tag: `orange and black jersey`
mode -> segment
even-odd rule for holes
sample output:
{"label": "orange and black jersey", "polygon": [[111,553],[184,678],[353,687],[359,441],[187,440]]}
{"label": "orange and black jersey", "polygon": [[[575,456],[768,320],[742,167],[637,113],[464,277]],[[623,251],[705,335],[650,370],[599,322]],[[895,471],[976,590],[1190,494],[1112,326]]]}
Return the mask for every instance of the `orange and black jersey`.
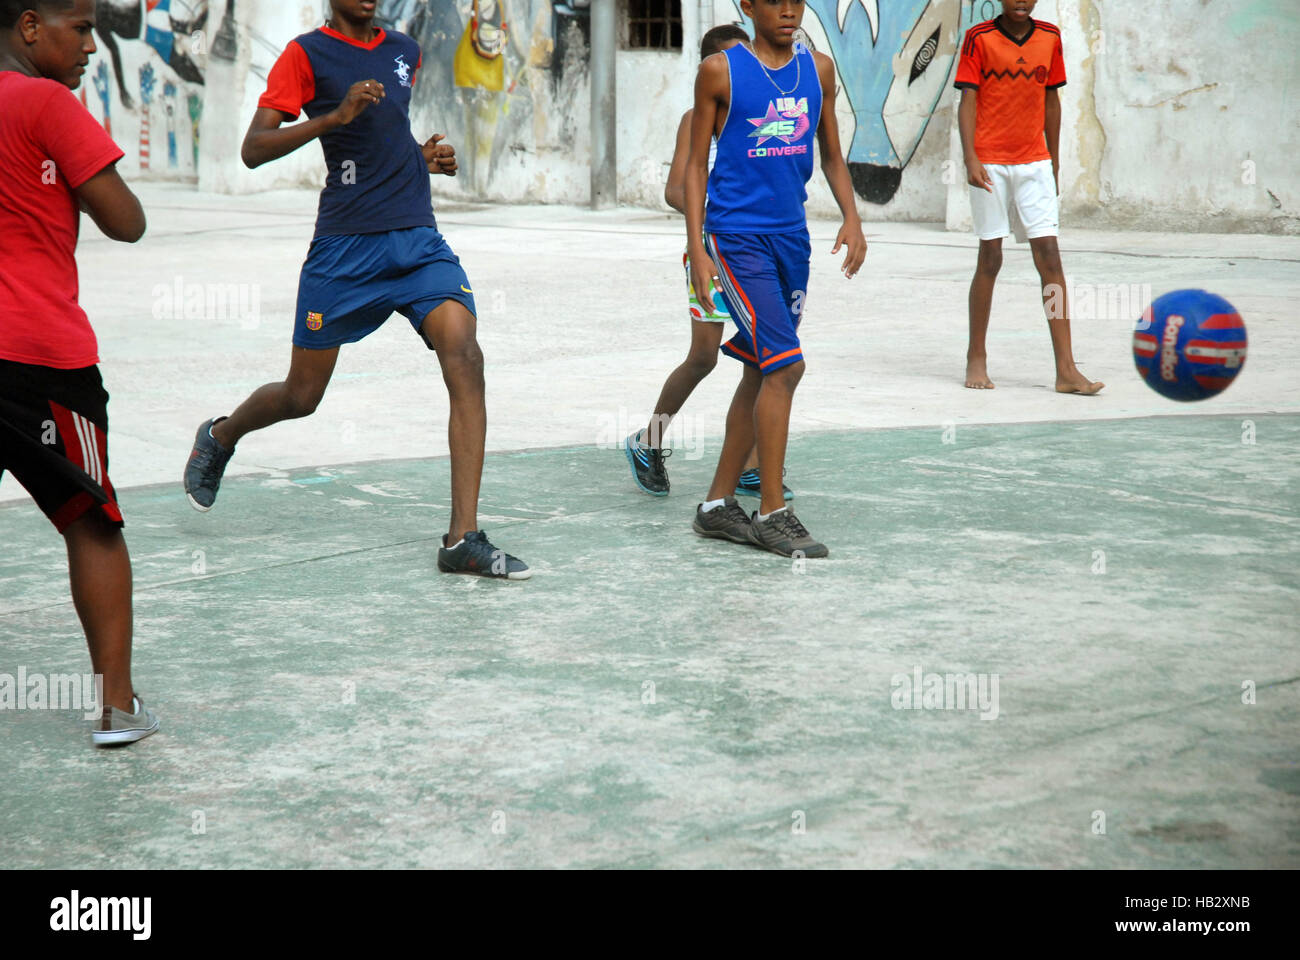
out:
{"label": "orange and black jersey", "polygon": [[1044,135],[1046,91],[1065,85],[1066,79],[1060,31],[1054,24],[1031,19],[1028,35],[1017,41],[1004,29],[1000,16],[969,28],[963,42],[955,87],[977,90],[977,113],[974,149],[981,163],[1022,164],[1051,158]]}

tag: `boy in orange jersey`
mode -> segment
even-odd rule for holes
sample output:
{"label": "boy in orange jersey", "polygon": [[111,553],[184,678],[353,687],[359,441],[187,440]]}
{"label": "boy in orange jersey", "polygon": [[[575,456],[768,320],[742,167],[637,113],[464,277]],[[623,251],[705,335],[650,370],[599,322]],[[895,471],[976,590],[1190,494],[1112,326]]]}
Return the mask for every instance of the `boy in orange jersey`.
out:
{"label": "boy in orange jersey", "polygon": [[964,40],[955,84],[961,91],[959,124],[971,193],[973,218],[980,241],[978,265],[969,294],[970,335],[965,386],[974,389],[993,389],[987,370],[986,337],[995,282],[1002,263],[1002,239],[1011,233],[1009,211],[1013,203],[1027,234],[1042,286],[1056,364],[1057,392],[1095,396],[1105,384],[1089,381],[1078,369],[1073,359],[1065,280],[1057,240],[1059,225],[1059,146],[1061,107],[1058,91],[1066,82],[1060,33],[1056,26],[1030,17],[1037,0],[1002,0],[1003,14],[969,29]]}

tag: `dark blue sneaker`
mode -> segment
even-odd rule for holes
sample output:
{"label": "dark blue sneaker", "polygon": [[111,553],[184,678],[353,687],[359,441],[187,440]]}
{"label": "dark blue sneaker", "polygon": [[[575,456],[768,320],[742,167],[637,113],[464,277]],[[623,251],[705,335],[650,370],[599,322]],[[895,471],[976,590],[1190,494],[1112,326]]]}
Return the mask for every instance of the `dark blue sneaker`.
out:
{"label": "dark blue sneaker", "polygon": [[446,534],[442,539],[443,546],[439,550],[437,556],[437,568],[444,573],[462,573],[511,580],[527,580],[533,575],[528,566],[517,558],[493,546],[488,540],[485,531],[474,531],[465,535],[464,539],[453,549],[448,549]]}
{"label": "dark blue sneaker", "polygon": [[226,466],[234,452],[225,448],[213,438],[210,431],[212,426],[227,417],[218,417],[204,422],[197,431],[194,447],[184,470],[183,481],[188,500],[193,507],[201,512],[208,512],[214,504]]}
{"label": "dark blue sneaker", "polygon": [[625,440],[625,453],[631,467],[634,479],[639,487],[647,493],[657,496],[668,496],[670,487],[664,461],[672,453],[671,449],[656,449],[643,444],[639,440],[640,432],[628,436]]}
{"label": "dark blue sneaker", "polygon": [[[757,498],[761,496],[760,491],[760,476],[758,470],[748,470],[742,474],[735,491],[736,496],[744,496]],[[794,497],[792,490],[783,484],[784,501],[792,501]]]}

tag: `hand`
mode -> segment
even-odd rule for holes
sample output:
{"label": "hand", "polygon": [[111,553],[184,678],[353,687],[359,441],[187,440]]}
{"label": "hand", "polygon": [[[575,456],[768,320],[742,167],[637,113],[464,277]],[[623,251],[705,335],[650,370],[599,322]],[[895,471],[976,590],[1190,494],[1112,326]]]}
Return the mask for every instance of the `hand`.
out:
{"label": "hand", "polygon": [[333,112],[340,125],[348,125],[371,105],[377,103],[386,96],[383,84],[375,80],[366,80],[353,84],[342,102]]}
{"label": "hand", "polygon": [[691,283],[701,308],[709,317],[717,314],[713,298],[713,291],[719,284],[717,269],[713,262],[707,255],[697,257],[691,255],[690,260]]}
{"label": "hand", "polygon": [[991,193],[993,192],[992,181],[984,167],[978,160],[972,161],[967,161],[968,183],[972,186],[985,189]]}
{"label": "hand", "polygon": [[454,147],[440,142],[445,139],[445,135],[435,134],[422,146],[422,152],[430,173],[451,176],[455,176],[458,169]]}
{"label": "hand", "polygon": [[1057,194],[1059,197],[1059,162],[1054,160],[1053,163],[1053,176]]}
{"label": "hand", "polygon": [[846,222],[842,226],[837,236],[835,245],[831,252],[833,254],[837,253],[843,245],[847,247],[846,256],[841,268],[847,279],[852,279],[861,267],[865,259],[867,251],[867,243],[860,225]]}

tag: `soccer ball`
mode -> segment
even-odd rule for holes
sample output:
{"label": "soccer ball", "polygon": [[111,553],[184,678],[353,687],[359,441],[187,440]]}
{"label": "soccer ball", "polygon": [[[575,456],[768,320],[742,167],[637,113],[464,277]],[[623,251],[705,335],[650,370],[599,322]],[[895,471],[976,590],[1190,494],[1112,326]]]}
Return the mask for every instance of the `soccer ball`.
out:
{"label": "soccer ball", "polygon": [[1243,367],[1247,352],[1247,336],[1244,322],[1234,307],[1220,296],[1201,290],[1188,289],[1171,292],[1153,301],[1138,322],[1133,343],[1134,357],[1139,374],[1148,385],[1164,396],[1177,401],[1198,401],[1217,395],[1230,385]]}

